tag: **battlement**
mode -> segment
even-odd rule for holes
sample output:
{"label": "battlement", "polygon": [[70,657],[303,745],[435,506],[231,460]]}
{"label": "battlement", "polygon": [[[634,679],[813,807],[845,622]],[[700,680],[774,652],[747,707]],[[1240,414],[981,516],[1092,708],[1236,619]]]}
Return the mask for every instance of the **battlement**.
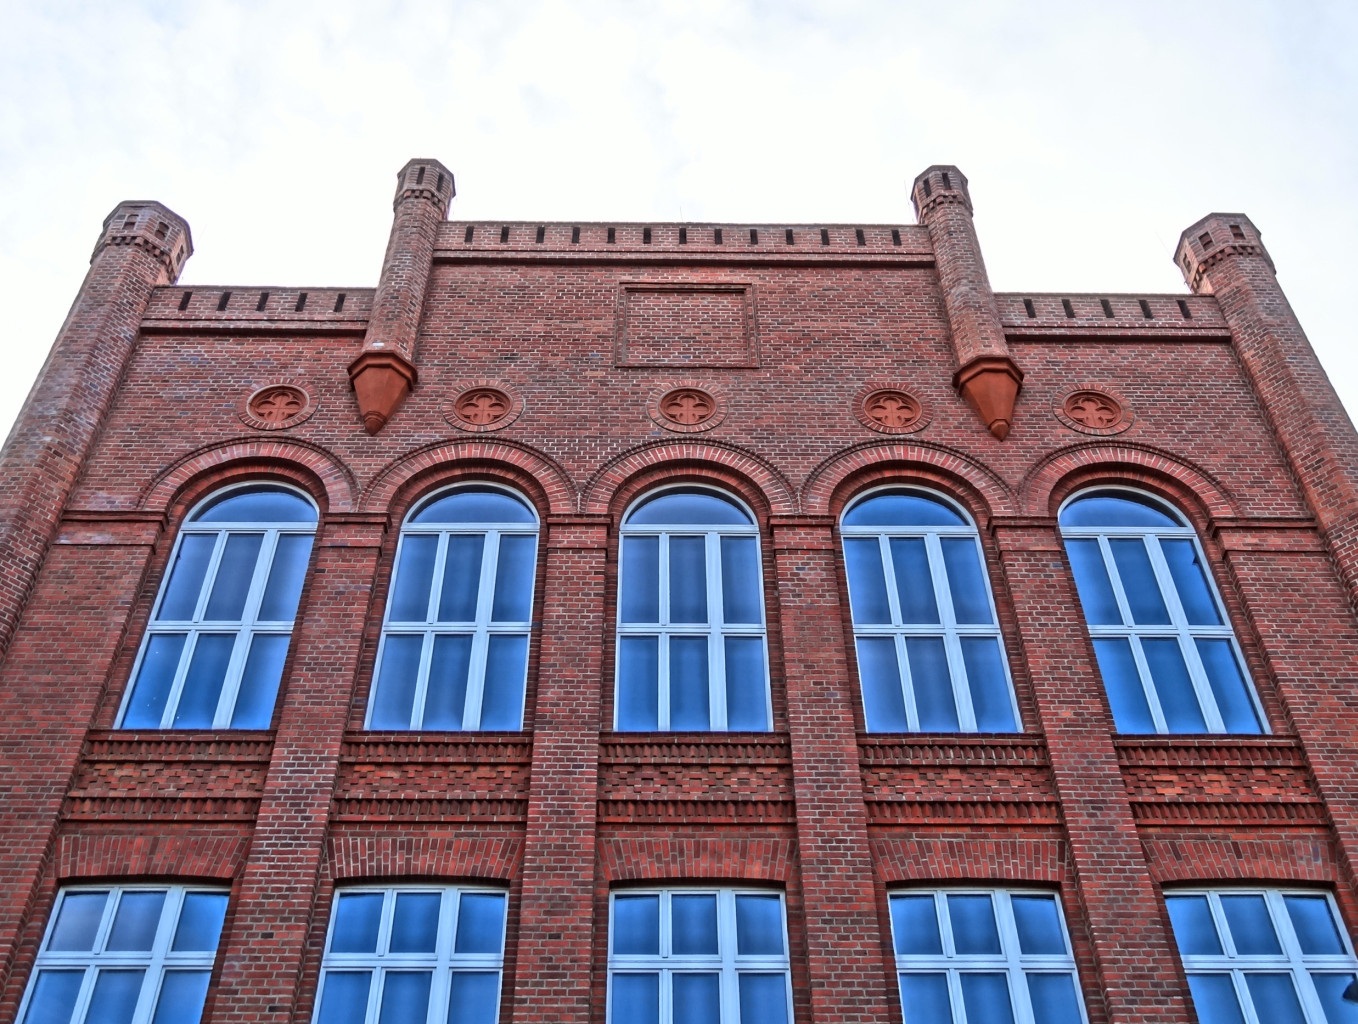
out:
{"label": "battlement", "polygon": [[707,259],[818,259],[824,257],[845,258],[898,259],[914,263],[931,262],[933,255],[926,230],[917,225],[794,224],[753,224],[654,222],[588,222],[457,221],[440,224],[437,247],[439,258],[465,254],[525,256],[550,254],[556,256],[597,258],[625,254],[631,259],[638,255],[686,256]]}

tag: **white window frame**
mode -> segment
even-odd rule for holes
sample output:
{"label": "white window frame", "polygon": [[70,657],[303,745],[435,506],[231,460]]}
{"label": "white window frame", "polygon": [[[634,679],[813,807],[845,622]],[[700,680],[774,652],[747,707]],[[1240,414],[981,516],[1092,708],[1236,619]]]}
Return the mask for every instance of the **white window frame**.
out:
{"label": "white window frame", "polygon": [[[367,1024],[377,1024],[385,978],[389,973],[405,971],[432,972],[427,1024],[444,1024],[448,1017],[451,990],[450,977],[455,972],[494,973],[498,979],[496,997],[496,1021],[503,998],[504,972],[504,944],[508,929],[508,893],[501,888],[472,886],[399,885],[395,886],[346,886],[336,890],[333,898],[312,1019],[319,1022],[328,975],[332,972],[373,972],[364,1019]],[[435,953],[410,953],[392,952],[388,949],[397,895],[410,893],[440,894],[441,898],[437,944]],[[505,918],[501,924],[501,949],[495,954],[455,953],[454,946],[461,895],[494,894],[504,898]],[[383,895],[377,952],[337,953],[330,950],[341,896],[365,893]],[[416,1020],[402,1024],[420,1024]]]}
{"label": "white window frame", "polygon": [[[1049,890],[986,888],[952,888],[939,890],[896,890],[888,893],[893,919],[895,912],[891,897],[931,896],[942,941],[942,955],[895,954],[898,990],[904,1006],[905,998],[900,977],[907,974],[946,974],[954,1024],[963,1024],[966,1020],[960,976],[969,973],[1006,974],[1015,1024],[1043,1024],[1035,1017],[1025,976],[1032,974],[1066,975],[1071,978],[1082,1021],[1089,1020],[1060,895]],[[956,954],[946,899],[951,895],[985,895],[991,898],[1001,949],[1000,954]],[[1038,896],[1055,899],[1066,949],[1066,954],[1026,954],[1021,951],[1011,900],[1012,896]],[[910,1011],[906,1006],[905,1013],[908,1024]]]}
{"label": "white window frame", "polygon": [[[860,624],[853,615],[853,596],[850,592],[850,609],[854,630],[856,665],[858,640],[868,638],[889,638],[893,640],[906,711],[909,732],[921,732],[915,692],[906,651],[907,637],[941,637],[944,643],[953,695],[959,718],[958,732],[979,732],[961,646],[962,637],[994,638],[998,644],[1016,733],[1022,731],[1022,723],[989,576],[985,554],[976,527],[965,511],[944,496],[930,490],[905,486],[887,486],[860,494],[846,507],[844,515],[873,498],[896,493],[908,493],[939,504],[961,516],[966,525],[952,526],[849,526],[840,521],[842,546],[850,539],[878,538],[891,619],[889,624]],[[932,586],[940,622],[928,624],[903,622],[890,547],[891,538],[922,538],[925,542]],[[957,622],[941,546],[941,538],[969,537],[974,544],[992,620],[990,624],[966,624]],[[843,546],[846,582],[852,587],[847,568],[847,546]]]}
{"label": "white window frame", "polygon": [[[764,673],[763,686],[767,732],[773,728],[761,538],[757,519],[747,505],[728,492],[706,487],[680,486],[649,491],[630,505],[621,523],[617,611],[617,650],[615,654],[615,681],[621,682],[622,640],[627,637],[658,637],[658,660],[657,731],[670,731],[669,642],[676,637],[705,637],[708,642],[708,680],[710,725],[706,731],[728,731],[726,692],[725,641],[728,637],[757,637],[761,644]],[[672,623],[670,619],[670,574],[669,543],[672,537],[700,537],[704,538],[708,623]],[[725,624],[721,569],[721,539],[725,537],[752,537],[754,541],[757,577],[751,584],[759,599],[759,623]],[[641,505],[671,493],[702,493],[728,502],[749,518],[748,525],[662,524],[630,525],[631,516]],[[622,591],[628,572],[627,537],[658,536],[659,623],[628,623],[623,620]],[[615,699],[614,728],[621,731],[619,702]]]}
{"label": "white window frame", "polygon": [[[1224,952],[1220,955],[1179,955],[1186,974],[1229,975],[1246,1024],[1273,1024],[1259,1018],[1244,979],[1248,973],[1290,974],[1308,1024],[1327,1024],[1327,1019],[1311,978],[1311,972],[1345,974],[1358,980],[1358,963],[1348,931],[1330,893],[1319,890],[1258,888],[1182,889],[1165,890],[1165,898],[1180,896],[1205,896]],[[1262,895],[1282,951],[1281,955],[1238,955],[1219,900],[1223,895]],[[1283,899],[1288,895],[1325,898],[1344,950],[1341,954],[1304,954]]]}
{"label": "white window frame", "polygon": [[[409,731],[422,731],[435,641],[438,636],[472,636],[462,731],[480,731],[488,655],[491,635],[524,636],[526,645],[530,645],[540,539],[540,519],[531,502],[518,492],[488,482],[443,489],[424,498],[411,510],[402,526],[395,556],[364,728],[370,729],[388,639],[397,636],[421,636],[422,646]],[[468,622],[442,622],[436,618],[450,536],[483,536],[482,560],[476,602],[476,618]],[[491,620],[501,537],[506,534],[534,536],[534,571],[530,580],[528,598],[529,620],[496,622]],[[426,506],[457,494],[482,491],[501,493],[523,504],[533,516],[533,523],[413,523],[413,519]],[[399,568],[407,541],[412,536],[436,536],[437,546],[424,622],[391,620],[391,612]],[[522,729],[525,708],[521,702],[517,729]],[[527,652],[525,656],[525,678],[521,687],[526,702]]]}
{"label": "white window frame", "polygon": [[[738,977],[742,974],[782,974],[785,980],[785,996],[789,1024],[794,1020],[785,898],[781,892],[765,889],[697,887],[674,887],[662,889],[622,889],[611,893],[609,902],[608,1023],[613,1024],[613,985],[615,977],[622,974],[660,975],[660,1003],[659,1024],[686,1024],[673,1018],[673,975],[685,973],[719,974],[721,1024],[736,1024],[740,1021]],[[671,899],[674,895],[715,895],[717,906],[718,950],[716,956],[672,953]],[[737,949],[735,898],[746,895],[779,898],[783,930],[783,955],[739,955]],[[613,952],[615,900],[619,897],[652,895],[660,898],[660,951],[658,955],[618,954]]]}
{"label": "white window frame", "polygon": [[[63,886],[53,906],[38,954],[16,1020],[25,1021],[35,993],[39,976],[44,970],[85,971],[70,1021],[83,1022],[88,1012],[99,972],[106,970],[144,970],[139,997],[130,1024],[148,1024],[156,1012],[165,975],[169,970],[213,971],[218,949],[174,952],[171,948],[186,894],[197,893],[227,896],[227,889],[199,886],[169,885],[115,885]],[[103,948],[108,940],[118,906],[124,894],[138,892],[165,892],[152,950],[146,951],[108,951]],[[96,892],[109,893],[91,951],[50,951],[47,947],[53,936],[63,904],[68,896]]]}
{"label": "white window frame", "polygon": [[[211,505],[227,500],[240,491],[276,490],[300,497],[316,512],[314,500],[302,490],[273,481],[251,481],[216,490],[197,504],[182,524],[160,584],[159,591],[114,727],[131,728],[123,724],[153,638],[160,635],[187,634],[159,727],[148,727],[172,730],[196,647],[201,636],[234,633],[235,637],[211,729],[229,729],[253,638],[263,635],[291,636],[296,620],[262,620],[258,616],[280,537],[287,535],[316,536],[317,520],[309,524],[247,521],[200,523],[194,520]],[[263,533],[263,537],[240,620],[205,620],[204,617],[230,536]],[[187,620],[167,620],[159,617],[182,547],[189,536],[217,535],[192,618]]]}
{"label": "white window frame", "polygon": [[[1100,487],[1079,492],[1062,503],[1058,522],[1069,507],[1087,498],[1105,495],[1145,503],[1182,524],[1178,527],[1138,526],[1059,526],[1063,540],[1096,540],[1124,624],[1118,625],[1094,625],[1085,620],[1091,641],[1106,639],[1128,639],[1138,676],[1157,734],[1188,735],[1168,727],[1141,643],[1143,639],[1176,639],[1196,698],[1209,733],[1228,733],[1194,640],[1201,639],[1228,640],[1260,726],[1258,733],[1243,733],[1239,735],[1266,735],[1271,731],[1237,638],[1196,531],[1175,508],[1151,494],[1129,488]],[[1109,542],[1114,539],[1138,539],[1144,544],[1171,622],[1167,625],[1135,625],[1126,593]],[[1161,538],[1191,541],[1221,624],[1216,626],[1189,624],[1179,594],[1160,545]],[[1078,583],[1071,569],[1071,577],[1078,591]]]}

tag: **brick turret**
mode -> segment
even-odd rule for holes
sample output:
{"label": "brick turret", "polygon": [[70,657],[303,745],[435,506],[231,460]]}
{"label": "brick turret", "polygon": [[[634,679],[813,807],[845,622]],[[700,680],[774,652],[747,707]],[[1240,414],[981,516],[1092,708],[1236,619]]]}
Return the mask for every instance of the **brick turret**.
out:
{"label": "brick turret", "polygon": [[1212,213],[1182,233],[1175,258],[1190,287],[1199,294],[1214,294],[1232,333],[1234,346],[1273,428],[1286,453],[1299,486],[1314,511],[1354,604],[1358,608],[1358,436],[1278,283],[1273,262],[1252,222],[1244,214]]}
{"label": "brick turret", "polygon": [[366,431],[376,435],[400,406],[416,382],[415,345],[430,270],[438,224],[446,217],[448,206],[455,193],[453,175],[436,159],[413,159],[400,171],[394,205],[394,221],[361,354],[348,366]]}
{"label": "brick turret", "polygon": [[972,207],[966,177],[953,165],[933,165],[914,179],[912,198],[918,220],[927,227],[934,251],[958,365],[952,382],[996,437],[1003,440],[1012,427],[1013,409],[1024,376],[1010,355],[972,221]]}
{"label": "brick turret", "polygon": [[0,657],[7,651],[18,617],[91,444],[105,418],[134,345],[153,288],[175,282],[193,248],[189,228],[184,219],[155,201],[124,201],[107,216],[86,277],[45,364],[20,413],[0,457]]}

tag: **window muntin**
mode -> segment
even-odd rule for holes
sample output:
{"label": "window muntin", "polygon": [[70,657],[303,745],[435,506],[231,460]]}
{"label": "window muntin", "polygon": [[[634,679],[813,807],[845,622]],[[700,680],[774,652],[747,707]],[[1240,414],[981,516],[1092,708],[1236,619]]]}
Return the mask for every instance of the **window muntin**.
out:
{"label": "window muntin", "polygon": [[323,960],[313,1024],[495,1024],[499,1011],[507,899],[504,891],[456,887],[347,888],[336,893]]}
{"label": "window muntin", "polygon": [[104,886],[61,889],[18,1018],[24,1024],[194,1024],[200,1019],[227,906],[225,891],[180,886]]}
{"label": "window muntin", "polygon": [[130,729],[265,729],[270,725],[318,518],[315,507],[297,492],[280,487],[254,485],[220,492],[195,510],[181,528],[119,717],[118,727]]}
{"label": "window muntin", "polygon": [[666,490],[645,499],[624,518],[621,535],[615,727],[624,731],[766,731],[772,727],[758,526],[750,513],[726,496],[704,490]]}
{"label": "window muntin", "polygon": [[1076,497],[1060,513],[1061,532],[1117,730],[1123,733],[1260,733],[1267,730],[1239,648],[1215,588],[1194,530],[1168,509],[1149,498],[1133,492],[1100,491]]}
{"label": "window muntin", "polygon": [[791,1024],[791,987],[785,913],[782,895],[777,892],[695,888],[653,891],[633,890],[614,893],[610,902],[608,1005],[608,1024]]}
{"label": "window muntin", "polygon": [[537,551],[538,520],[530,505],[516,494],[484,487],[447,491],[421,504],[402,526],[365,727],[395,730],[518,730],[522,728]]}
{"label": "window muntin", "polygon": [[843,515],[841,530],[867,731],[1017,732],[1019,717],[981,550],[975,526],[942,500],[919,492],[893,489],[874,493],[856,502]]}
{"label": "window muntin", "polygon": [[889,901],[901,999],[907,1024],[1083,1024],[1086,1019],[1072,951],[1057,895],[1038,891],[973,890],[913,891],[893,893]]}
{"label": "window muntin", "polygon": [[1358,961],[1330,896],[1319,891],[1246,890],[1227,889],[1196,892],[1174,891],[1165,898],[1199,1024],[1335,1024],[1358,1021],[1358,1006],[1342,998],[1349,985],[1358,983]]}

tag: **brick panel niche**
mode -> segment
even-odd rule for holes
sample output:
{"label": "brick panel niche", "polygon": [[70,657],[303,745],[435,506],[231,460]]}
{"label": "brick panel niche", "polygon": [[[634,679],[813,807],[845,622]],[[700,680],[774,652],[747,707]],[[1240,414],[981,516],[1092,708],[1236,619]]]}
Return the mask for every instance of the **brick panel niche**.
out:
{"label": "brick panel niche", "polygon": [[615,360],[618,366],[679,367],[723,367],[746,368],[759,366],[754,288],[747,284],[623,283],[619,286]]}

